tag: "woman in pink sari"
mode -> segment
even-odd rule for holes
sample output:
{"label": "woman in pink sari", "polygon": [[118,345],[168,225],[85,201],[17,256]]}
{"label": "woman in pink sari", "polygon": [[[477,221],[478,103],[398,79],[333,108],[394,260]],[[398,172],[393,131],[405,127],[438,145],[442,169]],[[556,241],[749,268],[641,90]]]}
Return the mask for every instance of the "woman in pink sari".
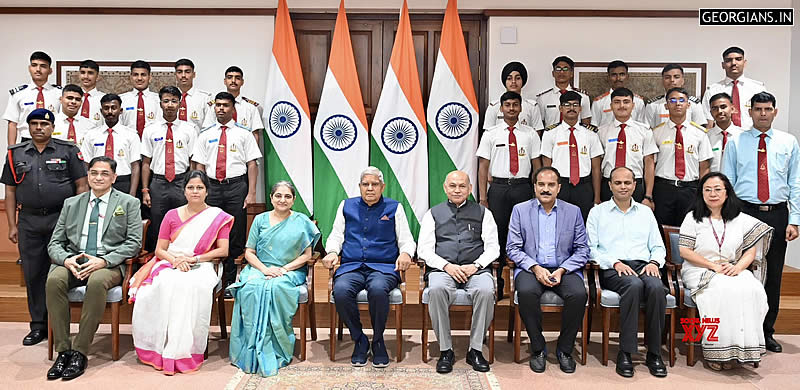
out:
{"label": "woman in pink sari", "polygon": [[139,360],[169,375],[197,370],[202,365],[207,342],[214,287],[218,285],[220,277],[210,260],[228,256],[228,238],[234,218],[220,209],[205,204],[209,182],[206,173],[196,170],[188,173],[184,187],[188,204],[167,212],[161,225],[154,257],[135,274],[131,281],[129,302],[135,302],[132,319],[134,345]]}

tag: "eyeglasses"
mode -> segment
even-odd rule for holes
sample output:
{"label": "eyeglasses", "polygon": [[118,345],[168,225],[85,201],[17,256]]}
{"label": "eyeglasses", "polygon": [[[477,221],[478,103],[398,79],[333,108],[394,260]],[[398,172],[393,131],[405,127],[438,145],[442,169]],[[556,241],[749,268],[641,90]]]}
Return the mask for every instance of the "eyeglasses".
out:
{"label": "eyeglasses", "polygon": [[713,188],[704,188],[703,191],[706,194],[720,194],[725,192],[726,191],[724,187],[717,187]]}
{"label": "eyeglasses", "polygon": [[581,107],[580,103],[561,103],[560,106],[564,108],[577,108]]}
{"label": "eyeglasses", "polygon": [[566,67],[554,67],[553,71],[554,70],[556,72],[568,72],[572,70],[570,67],[564,66]]}
{"label": "eyeglasses", "polygon": [[362,182],[358,184],[362,187],[369,188],[374,187],[376,188],[381,186],[383,184],[379,182]]}
{"label": "eyeglasses", "polygon": [[667,101],[669,101],[669,103],[674,104],[681,103],[685,103],[687,100],[684,98],[671,98]]}

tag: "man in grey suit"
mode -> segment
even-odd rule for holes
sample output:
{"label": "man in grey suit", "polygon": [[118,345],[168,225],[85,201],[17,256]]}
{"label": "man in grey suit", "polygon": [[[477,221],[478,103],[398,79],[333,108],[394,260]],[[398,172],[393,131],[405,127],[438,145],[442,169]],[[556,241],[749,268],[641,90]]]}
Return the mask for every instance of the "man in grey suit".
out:
{"label": "man in grey suit", "polygon": [[[86,367],[88,350],[105,309],[108,290],[121,283],[125,269],[124,261],[138,254],[141,247],[142,229],[139,200],[112,187],[116,177],[116,162],[105,156],[99,156],[90,161],[88,180],[91,191],[66,199],[47,249],[53,263],[50,269],[46,285],[46,300],[53,331],[55,349],[58,353],[57,359],[47,374],[48,379],[73,379],[83,374]],[[69,328],[70,309],[67,292],[76,286],[86,286],[78,335],[70,341]]]}
{"label": "man in grey suit", "polygon": [[518,295],[520,313],[531,341],[532,357],[529,364],[533,372],[544,373],[546,362],[545,340],[542,334],[540,298],[545,290],[552,290],[564,300],[560,333],[556,353],[560,368],[565,373],[575,372],[575,363],[571,355],[578,329],[582,323],[587,296],[581,272],[589,258],[590,251],[587,242],[587,237],[580,208],[556,198],[560,189],[560,175],[554,167],[544,167],[535,172],[535,199],[515,205],[512,212],[506,249],[509,259],[515,262],[516,266],[514,278]]}

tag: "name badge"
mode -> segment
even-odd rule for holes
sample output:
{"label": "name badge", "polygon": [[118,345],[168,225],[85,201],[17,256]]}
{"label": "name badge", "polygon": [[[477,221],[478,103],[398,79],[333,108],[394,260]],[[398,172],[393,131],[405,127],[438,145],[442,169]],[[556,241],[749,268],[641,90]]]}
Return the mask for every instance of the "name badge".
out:
{"label": "name badge", "polygon": [[495,145],[495,147],[504,147],[508,145],[505,144],[499,144]]}
{"label": "name badge", "polygon": [[63,133],[59,132],[53,132],[52,135],[60,135]]}
{"label": "name badge", "polygon": [[155,143],[156,142],[161,141],[165,138],[163,137],[156,137],[158,138],[154,138]]}
{"label": "name badge", "polygon": [[717,152],[715,151],[719,151],[721,149],[718,147],[714,148],[712,148],[712,151]]}
{"label": "name badge", "polygon": [[32,105],[35,103],[33,102],[27,102],[23,103],[23,105]]}
{"label": "name badge", "polygon": [[609,144],[610,143],[617,142],[618,140],[618,138],[610,138],[612,139],[608,139]]}
{"label": "name badge", "polygon": [[560,146],[566,146],[570,143],[567,141],[561,141],[563,142],[559,142],[555,145]]}
{"label": "name badge", "polygon": [[95,143],[94,146],[103,146],[106,144],[102,143]]}
{"label": "name badge", "polygon": [[127,111],[131,110],[135,110],[137,108],[133,107],[126,107],[125,110]]}
{"label": "name badge", "polygon": [[207,142],[209,143],[213,143],[218,142],[218,139],[212,139]]}
{"label": "name badge", "polygon": [[555,105],[547,105],[546,108],[557,108],[557,106]]}
{"label": "name badge", "polygon": [[666,145],[671,144],[674,142],[671,140],[666,140],[662,142],[662,145]]}
{"label": "name badge", "polygon": [[610,107],[609,109],[604,109],[603,112],[605,113],[610,112],[612,111]]}

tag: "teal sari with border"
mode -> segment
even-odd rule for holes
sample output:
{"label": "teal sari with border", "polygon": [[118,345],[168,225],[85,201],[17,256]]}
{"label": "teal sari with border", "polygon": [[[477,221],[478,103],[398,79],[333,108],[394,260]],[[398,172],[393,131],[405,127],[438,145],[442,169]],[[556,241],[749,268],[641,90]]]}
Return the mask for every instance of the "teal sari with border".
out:
{"label": "teal sari with border", "polygon": [[[260,271],[248,264],[243,269],[237,282],[229,286],[235,300],[232,318],[232,327],[229,350],[231,363],[247,373],[257,373],[262,376],[276,375],[279,368],[289,364],[293,356],[295,340],[292,320],[298,308],[299,286],[306,284],[307,266],[289,272],[281,277],[269,279]],[[309,218],[300,213],[294,212],[285,220],[270,227],[269,213],[265,212],[255,218],[248,237],[247,247],[255,249],[258,259],[265,265],[279,267],[286,265],[301,255],[307,247],[314,247],[321,236],[319,230]]]}

